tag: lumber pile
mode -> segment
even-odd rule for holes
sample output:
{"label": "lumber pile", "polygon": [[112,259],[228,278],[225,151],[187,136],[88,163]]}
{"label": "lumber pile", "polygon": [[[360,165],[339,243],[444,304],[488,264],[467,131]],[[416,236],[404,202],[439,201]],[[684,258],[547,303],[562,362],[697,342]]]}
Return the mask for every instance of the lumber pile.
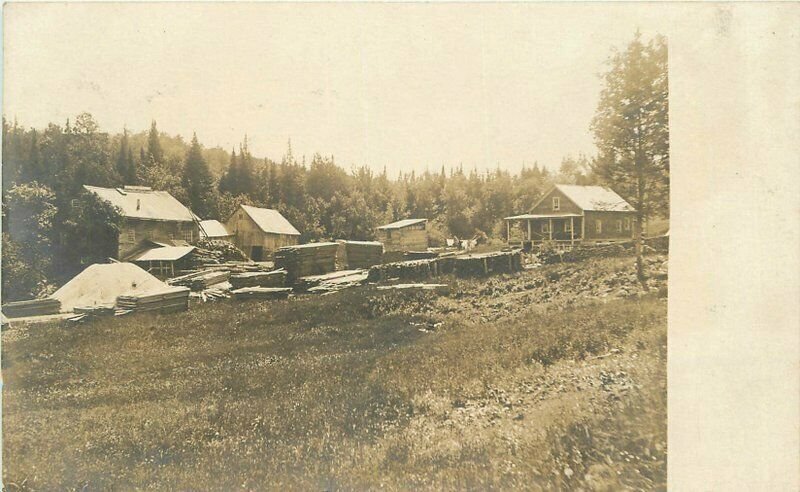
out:
{"label": "lumber pile", "polygon": [[404,253],[404,259],[406,260],[429,259],[436,258],[440,255],[434,251],[408,251]]}
{"label": "lumber pile", "polygon": [[61,309],[61,301],[51,298],[45,298],[39,299],[10,302],[2,306],[2,312],[8,318],[16,318],[54,314],[58,313]]}
{"label": "lumber pile", "polygon": [[460,276],[473,276],[488,275],[494,273],[509,273],[523,270],[521,250],[517,249],[515,250],[494,252],[478,254],[470,254],[458,256],[453,259],[454,263],[454,272]]}
{"label": "lumber pile", "polygon": [[201,291],[207,289],[212,286],[228,281],[232,273],[227,270],[211,270],[207,271],[201,271],[192,273],[166,280],[167,285],[188,287],[193,291]]}
{"label": "lumber pile", "polygon": [[150,292],[133,295],[124,295],[117,297],[116,305],[119,311],[130,311],[134,312],[155,311],[165,312],[176,311],[180,311],[188,309],[190,289],[186,287],[172,287],[158,291]]}
{"label": "lumber pile", "polygon": [[305,292],[322,293],[333,292],[354,286],[361,285],[367,281],[368,271],[363,269],[339,271],[316,276],[303,277],[297,280],[295,284],[295,290],[299,292]]}
{"label": "lumber pile", "polygon": [[424,259],[420,260],[416,260],[388,263],[371,267],[369,271],[368,278],[369,282],[376,282],[394,278],[403,279],[422,279],[438,275],[438,267],[436,259]]}
{"label": "lumber pile", "polygon": [[312,243],[301,245],[288,246],[280,248],[274,253],[275,267],[285,269],[287,273],[287,281],[291,283],[301,277],[324,274],[335,270],[337,243],[328,242],[326,243]]}
{"label": "lumber pile", "polygon": [[378,290],[392,290],[413,291],[417,290],[432,291],[440,295],[448,295],[450,292],[450,285],[444,284],[409,283],[405,283],[403,284],[390,285],[377,287]]}
{"label": "lumber pile", "polygon": [[272,270],[274,271],[262,272],[257,271],[251,272],[239,273],[231,275],[229,281],[234,289],[239,289],[245,287],[283,287],[285,284],[287,273],[284,269]]}
{"label": "lumber pile", "polygon": [[383,244],[376,241],[339,241],[339,248],[342,253],[341,255],[343,267],[351,269],[359,269],[368,268],[374,265],[381,263],[383,258]]}
{"label": "lumber pile", "polygon": [[293,289],[289,288],[268,287],[245,287],[231,291],[233,298],[237,300],[260,299],[286,299]]}

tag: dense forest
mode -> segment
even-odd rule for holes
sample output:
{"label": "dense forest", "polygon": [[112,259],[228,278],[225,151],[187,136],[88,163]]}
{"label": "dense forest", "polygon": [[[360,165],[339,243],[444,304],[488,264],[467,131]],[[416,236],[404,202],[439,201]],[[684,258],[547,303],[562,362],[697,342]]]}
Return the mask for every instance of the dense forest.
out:
{"label": "dense forest", "polygon": [[3,253],[4,293],[10,277],[24,292],[40,292],[50,281],[61,282],[88,262],[99,261],[90,240],[113,236],[120,222],[114,211],[94,203],[74,204],[86,199],[82,185],[113,187],[137,184],[168,191],[202,218],[226,220],[240,203],[277,209],[302,233],[301,241],[342,238],[372,240],[376,226],[405,217],[428,218],[432,245],[443,244],[445,237],[482,237],[500,240],[504,234],[503,217],[528,211],[553,183],[609,184],[647,217],[668,214],[668,146],[666,44],[662,37],[643,44],[638,35],[625,51],[612,56],[596,118],[591,124],[600,153],[591,162],[586,156],[565,156],[555,172],[535,162],[514,175],[500,167],[486,172],[447,164],[418,174],[412,172],[391,176],[364,166],[345,169],[332,157],[317,153],[310,157],[293,155],[290,139],[279,160],[251,155],[246,134],[237,149],[204,148],[195,136],[190,140],[160,132],[154,120],[148,132],[106,133],[90,113],[83,113],[66,122],[36,129],[3,119],[2,140]]}

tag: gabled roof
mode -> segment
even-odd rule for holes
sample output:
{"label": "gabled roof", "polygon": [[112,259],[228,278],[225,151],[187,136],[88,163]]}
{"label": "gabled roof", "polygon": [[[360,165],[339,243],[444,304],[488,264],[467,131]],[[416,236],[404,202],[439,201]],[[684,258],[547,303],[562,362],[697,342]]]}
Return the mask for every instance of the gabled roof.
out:
{"label": "gabled roof", "polygon": [[195,220],[192,212],[166,191],[155,191],[147,187],[106,188],[84,185],[84,189],[95,194],[104,200],[121,209],[124,217],[149,220],[191,222]]}
{"label": "gabled roof", "polygon": [[146,250],[141,253],[136,255],[129,260],[135,262],[146,261],[176,261],[184,257],[193,251],[196,248],[193,246],[167,246],[163,247],[158,247]]}
{"label": "gabled roof", "polygon": [[300,235],[300,233],[289,221],[276,210],[272,209],[261,208],[245,205],[240,206],[250,217],[263,232],[276,234],[291,235]]}
{"label": "gabled roof", "polygon": [[632,206],[615,192],[609,188],[601,186],[592,186],[570,185],[557,184],[555,187],[580,208],[585,211],[636,211]]}
{"label": "gabled roof", "polygon": [[394,229],[398,229],[421,223],[427,222],[427,219],[406,219],[398,221],[392,223],[377,227],[377,229],[381,230]]}
{"label": "gabled roof", "polygon": [[200,226],[200,233],[201,237],[213,238],[218,237],[225,237],[233,235],[227,230],[225,225],[220,222],[216,220],[204,220],[199,222]]}

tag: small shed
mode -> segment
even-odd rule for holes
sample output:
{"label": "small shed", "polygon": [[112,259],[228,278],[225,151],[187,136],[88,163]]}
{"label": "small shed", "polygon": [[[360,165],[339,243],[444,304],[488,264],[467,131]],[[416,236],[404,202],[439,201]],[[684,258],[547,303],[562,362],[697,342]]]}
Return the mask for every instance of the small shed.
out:
{"label": "small shed", "polygon": [[299,244],[300,233],[278,210],[241,205],[227,221],[226,228],[233,236],[233,243],[254,261],[261,261],[279,248]]}
{"label": "small shed", "polygon": [[405,219],[377,227],[377,231],[378,241],[383,243],[385,252],[425,251],[428,247],[428,242],[427,219]]}
{"label": "small shed", "polygon": [[186,267],[190,254],[195,250],[195,246],[179,246],[157,245],[155,247],[147,249],[135,255],[128,260],[145,269],[150,273],[162,277],[174,277],[176,271],[180,270]]}
{"label": "small shed", "polygon": [[217,220],[203,220],[199,222],[199,234],[201,239],[218,240],[222,240],[232,242],[233,240],[233,234],[227,230],[226,225]]}

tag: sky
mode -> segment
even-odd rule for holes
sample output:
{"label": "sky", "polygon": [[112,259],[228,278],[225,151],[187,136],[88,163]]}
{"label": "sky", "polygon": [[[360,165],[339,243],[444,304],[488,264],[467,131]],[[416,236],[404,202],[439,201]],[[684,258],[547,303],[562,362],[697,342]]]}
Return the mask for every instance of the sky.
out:
{"label": "sky", "polygon": [[555,169],[564,156],[596,153],[589,127],[602,86],[600,75],[613,48],[624,48],[638,28],[646,39],[658,33],[667,35],[676,15],[663,5],[607,4],[513,4],[201,3],[189,4],[152,3],[6,4],[4,11],[3,114],[25,126],[41,128],[51,121],[61,124],[85,110],[92,114],[104,131],[146,130],[154,118],[161,131],[190,138],[193,131],[205,146],[237,147],[246,133],[253,155],[280,159],[290,138],[294,156],[331,155],[344,167],[367,165],[393,173],[463,165],[465,169],[505,168],[513,172],[534,162]]}

